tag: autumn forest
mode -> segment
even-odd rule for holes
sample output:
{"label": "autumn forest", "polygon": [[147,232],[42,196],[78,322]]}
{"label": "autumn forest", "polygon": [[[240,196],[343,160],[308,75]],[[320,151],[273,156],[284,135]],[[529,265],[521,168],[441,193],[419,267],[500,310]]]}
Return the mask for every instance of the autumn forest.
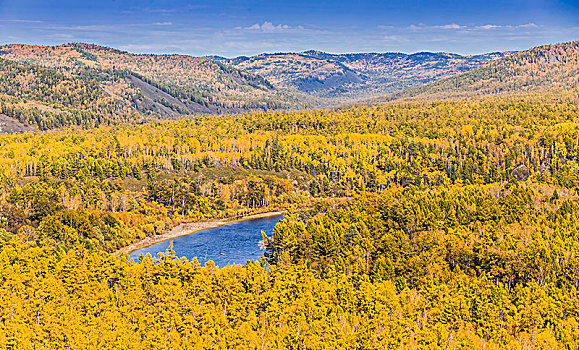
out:
{"label": "autumn forest", "polygon": [[[412,73],[411,88],[390,95],[330,105],[326,97],[336,92],[311,93],[275,86],[253,72],[271,68],[271,64],[289,65],[286,55],[280,64],[272,54],[266,67],[255,67],[262,59],[252,59],[248,73],[215,60],[137,55],[81,44],[58,47],[7,46],[0,49],[0,126],[18,125],[0,136],[0,349],[203,349],[216,348],[267,349],[576,349],[579,339],[579,43],[575,42],[469,61],[468,72],[447,77],[447,67],[421,86]],[[170,248],[156,256],[142,255],[136,262],[128,259],[122,248],[165,233],[182,223],[235,218],[276,211],[285,212],[272,234],[262,233],[263,258],[240,265],[221,266],[179,256]],[[367,90],[367,82],[351,91]]]}

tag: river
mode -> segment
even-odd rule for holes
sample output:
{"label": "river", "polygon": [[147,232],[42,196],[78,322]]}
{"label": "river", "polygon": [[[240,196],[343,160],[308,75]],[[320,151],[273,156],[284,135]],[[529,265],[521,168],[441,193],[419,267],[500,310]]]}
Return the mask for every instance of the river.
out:
{"label": "river", "polygon": [[259,243],[262,239],[261,230],[270,236],[278,221],[282,219],[283,215],[269,217],[242,221],[204,230],[158,243],[135,251],[128,257],[136,262],[140,254],[146,255],[148,253],[155,257],[160,252],[165,252],[172,240],[173,248],[177,257],[185,257],[189,260],[196,258],[203,265],[211,259],[218,267],[223,267],[229,264],[244,264],[249,260],[258,260],[264,253],[259,247]]}

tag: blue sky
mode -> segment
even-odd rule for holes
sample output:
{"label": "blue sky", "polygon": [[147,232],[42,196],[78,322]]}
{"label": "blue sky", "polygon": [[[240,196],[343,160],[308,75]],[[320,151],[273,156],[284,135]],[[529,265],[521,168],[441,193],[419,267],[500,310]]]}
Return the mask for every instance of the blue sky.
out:
{"label": "blue sky", "polygon": [[539,45],[579,39],[579,0],[558,1],[554,0],[462,0],[426,1],[412,0],[384,1],[300,0],[296,1],[262,0],[245,1],[229,0],[197,1],[113,0],[0,0],[0,44],[17,43],[55,45],[70,42],[86,42],[109,46],[137,53],[181,53],[199,56],[214,54],[230,57],[241,55],[252,55],[264,52],[294,52],[313,49],[331,52],[397,52],[440,51],[472,54],[504,50],[520,50]]}

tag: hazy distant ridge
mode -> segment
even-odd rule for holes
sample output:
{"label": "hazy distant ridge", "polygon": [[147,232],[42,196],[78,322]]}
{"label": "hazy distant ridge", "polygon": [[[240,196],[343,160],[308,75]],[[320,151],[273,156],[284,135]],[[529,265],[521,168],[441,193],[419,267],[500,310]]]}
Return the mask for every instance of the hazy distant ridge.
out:
{"label": "hazy distant ridge", "polygon": [[464,72],[512,53],[513,52],[500,52],[471,56],[462,56],[458,54],[422,52],[413,54],[395,53],[363,53],[333,54],[312,50],[299,53],[286,53],[264,54],[250,57],[242,56],[230,59],[217,56],[207,57],[213,60],[262,76],[278,87],[294,89],[317,96],[333,98],[344,98],[352,100],[397,91],[411,87],[420,86],[450,76]]}

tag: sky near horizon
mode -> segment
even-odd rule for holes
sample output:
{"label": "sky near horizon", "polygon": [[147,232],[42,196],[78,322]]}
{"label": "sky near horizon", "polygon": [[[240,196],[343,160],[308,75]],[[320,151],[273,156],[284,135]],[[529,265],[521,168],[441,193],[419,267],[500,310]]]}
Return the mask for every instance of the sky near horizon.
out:
{"label": "sky near horizon", "polygon": [[108,46],[136,53],[178,53],[198,56],[217,55],[229,57],[277,52],[298,52],[312,49],[335,53],[354,52],[397,52],[442,51],[463,54],[474,54],[496,51],[523,50],[537,45],[579,40],[579,0],[467,0],[463,1],[451,0],[434,1],[412,0],[385,1],[299,0],[295,1],[265,0],[240,1],[236,0],[193,1],[179,0],[164,1],[148,0],[141,1],[131,0],[0,0],[0,44],[20,43],[40,45],[56,45],[71,42],[84,42]]}

